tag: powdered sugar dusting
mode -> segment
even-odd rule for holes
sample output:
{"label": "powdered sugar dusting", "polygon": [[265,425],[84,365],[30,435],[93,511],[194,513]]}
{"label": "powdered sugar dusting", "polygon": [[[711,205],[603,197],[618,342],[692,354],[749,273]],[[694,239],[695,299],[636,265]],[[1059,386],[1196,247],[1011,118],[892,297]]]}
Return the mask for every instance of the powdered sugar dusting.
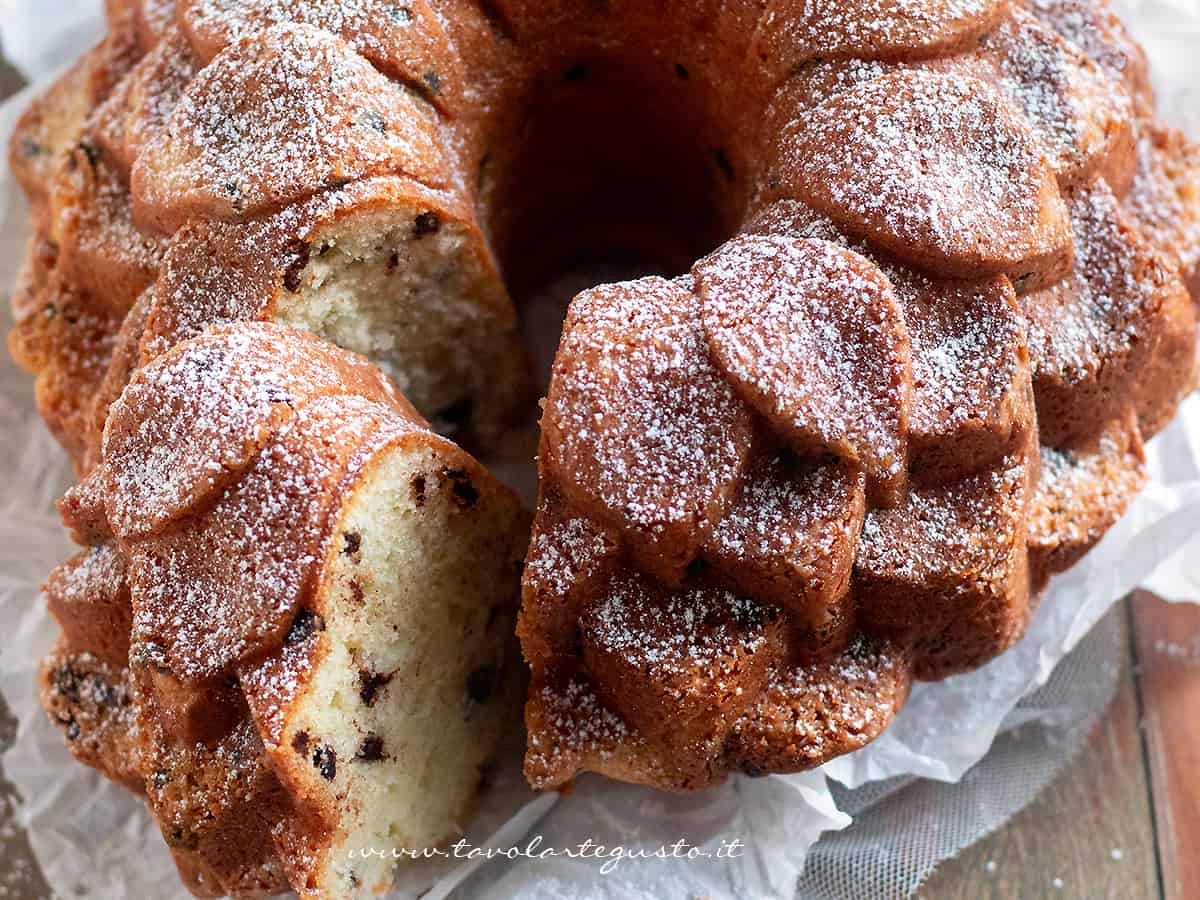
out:
{"label": "powdered sugar dusting", "polygon": [[1022,360],[1025,330],[1010,281],[1002,275],[986,281],[941,280],[903,267],[873,251],[867,243],[843,234],[831,220],[796,200],[780,200],[762,209],[745,227],[749,233],[815,238],[840,244],[874,260],[887,277],[898,299],[911,342],[913,386],[908,429],[910,464],[914,469],[932,465],[944,471],[948,463],[969,472],[994,459],[1007,442],[1022,413],[1028,418],[1027,373]]}
{"label": "powdered sugar dusting", "polygon": [[760,651],[765,643],[764,626],[771,618],[767,609],[753,600],[728,592],[694,587],[668,593],[635,576],[615,578],[608,586],[598,604],[583,616],[584,639],[600,651],[620,658],[623,663],[654,679],[684,680],[690,691],[700,690],[715,691],[718,696],[728,690],[721,677],[732,673],[737,658]]}
{"label": "powdered sugar dusting", "polygon": [[1074,177],[1105,158],[1123,136],[1128,138],[1133,112],[1130,96],[1117,88],[1109,74],[1019,9],[1008,22],[982,40],[981,52],[995,61],[998,71],[997,85],[1026,117],[1059,177]]}
{"label": "powdered sugar dusting", "polygon": [[617,550],[602,529],[584,517],[571,515],[564,520],[548,523],[549,516],[543,515],[531,540],[524,571],[525,582],[539,593],[556,598],[565,598],[574,584],[587,579],[599,570],[602,562]]}
{"label": "powdered sugar dusting", "polygon": [[189,0],[181,3],[180,17],[206,57],[210,57],[224,47],[278,24],[291,23],[310,25],[339,36],[387,74],[408,84],[435,100],[442,93],[451,77],[458,78],[457,66],[440,23],[427,0],[410,0],[406,3],[386,2],[379,0],[340,0],[336,3],[319,0]]}
{"label": "powdered sugar dusting", "polygon": [[1138,144],[1138,170],[1126,205],[1147,239],[1159,250],[1178,260],[1185,278],[1194,291],[1200,286],[1197,279],[1200,274],[1200,149],[1177,131],[1152,123],[1145,123],[1141,129]]}
{"label": "powdered sugar dusting", "polygon": [[947,486],[912,490],[898,508],[870,512],[863,528],[856,568],[857,575],[891,585],[907,585],[929,598],[930,610],[937,596],[954,597],[979,589],[1003,588],[1024,553],[1026,511],[1029,496],[1027,452],[1022,449],[993,468]]}
{"label": "powdered sugar dusting", "polygon": [[1040,479],[1033,499],[1030,526],[1030,545],[1044,551],[1055,553],[1085,548],[1098,539],[1119,515],[1146,480],[1143,452],[1140,437],[1131,414],[1110,423],[1093,446],[1064,450],[1042,446]]}
{"label": "powdered sugar dusting", "polygon": [[571,677],[558,684],[545,686],[530,699],[538,717],[538,727],[530,732],[525,766],[535,784],[540,777],[556,780],[560,770],[578,767],[580,756],[610,757],[619,746],[640,745],[641,739],[631,731],[623,719],[604,705],[587,682],[577,677]]}
{"label": "powdered sugar dusting", "polygon": [[277,367],[264,365],[252,336],[234,331],[225,342],[196,347],[141,370],[112,408],[104,448],[109,520],[119,535],[130,536],[159,527],[238,474],[267,436],[272,425],[291,413],[296,400]]}
{"label": "powdered sugar dusting", "polygon": [[751,765],[785,759],[790,769],[802,769],[863,745],[885,728],[905,698],[910,678],[907,655],[894,646],[872,644],[860,635],[835,659],[773,670],[769,688],[734,725],[733,746],[746,755]]}
{"label": "powdered sugar dusting", "polygon": [[864,481],[860,473],[829,460],[801,463],[775,454],[759,461],[746,476],[714,532],[707,553],[722,574],[746,594],[769,599],[802,611],[812,603],[830,604],[845,593],[865,510]]}
{"label": "powdered sugar dusting", "polygon": [[407,90],[389,81],[343,42],[324,31],[304,25],[280,25],[226,48],[192,81],[170,115],[161,142],[151,146],[135,162],[132,181],[135,198],[171,223],[198,213],[223,218],[247,216],[371,174],[404,173],[434,186],[444,182],[445,168],[432,115]]}
{"label": "powdered sugar dusting", "polygon": [[905,444],[911,376],[908,333],[887,279],[867,259],[826,241],[747,236],[733,240],[694,267],[706,335],[714,357],[750,404],[783,429],[800,452],[826,449],[863,466],[871,477],[894,484],[903,480],[906,463]]}
{"label": "powdered sugar dusting", "polygon": [[278,428],[238,482],[209,511],[162,536],[139,541],[132,549],[130,568],[136,641],[160,663],[185,680],[211,678],[226,671],[245,657],[281,640],[311,579],[309,572],[325,558],[326,511],[336,498],[334,489],[354,453],[378,427],[387,409],[360,398],[338,397],[315,399]]}
{"label": "powdered sugar dusting", "polygon": [[1030,134],[988,84],[962,74],[910,70],[888,74],[838,94],[789,126],[782,135],[783,161],[779,174],[779,194],[805,200],[857,235],[870,237],[904,258],[945,268],[948,274],[973,275],[1041,266],[1046,258],[1066,252],[1068,238],[1061,201],[1053,186],[1045,159]]}
{"label": "powdered sugar dusting", "polygon": [[271,432],[311,398],[323,394],[357,394],[389,406],[407,421],[409,408],[397,399],[393,387],[366,361],[292,329],[267,323],[247,323],[212,331],[143,367],[111,408],[104,441],[102,478],[109,493],[108,510],[111,526],[124,538],[151,532],[182,515],[242,472]]}
{"label": "powdered sugar dusting", "polygon": [[794,65],[814,56],[844,55],[851,56],[926,54],[958,44],[983,31],[1005,11],[1007,4],[998,0],[860,0],[851,4],[840,0],[775,0],[761,21],[759,31],[762,40],[778,56],[781,63]]}
{"label": "powdered sugar dusting", "polygon": [[1160,294],[1164,289],[1164,273],[1150,257],[1150,249],[1128,225],[1112,192],[1102,182],[1077,194],[1070,207],[1075,238],[1076,269],[1068,279],[1048,290],[1026,298],[1031,359],[1038,377],[1073,384],[1099,376],[1104,367],[1118,368],[1122,355],[1133,351],[1149,335],[1149,323],[1162,303]]}
{"label": "powdered sugar dusting", "polygon": [[752,435],[749,416],[708,359],[690,286],[647,277],[639,281],[600,287],[578,296],[572,303],[550,386],[544,425],[550,449],[548,460],[566,481],[593,498],[608,514],[655,539],[671,528],[691,531],[712,514],[741,471]]}
{"label": "powdered sugar dusting", "polygon": [[[892,281],[902,301],[913,342],[914,400],[909,433],[915,443],[933,444],[963,436],[968,431],[989,430],[994,438],[990,446],[994,452],[1006,443],[1028,387],[1028,368],[1024,363],[1025,329],[1018,312],[1011,284],[1003,277],[982,283],[939,282],[911,272],[892,272]],[[976,447],[975,465],[987,457],[987,449]]]}

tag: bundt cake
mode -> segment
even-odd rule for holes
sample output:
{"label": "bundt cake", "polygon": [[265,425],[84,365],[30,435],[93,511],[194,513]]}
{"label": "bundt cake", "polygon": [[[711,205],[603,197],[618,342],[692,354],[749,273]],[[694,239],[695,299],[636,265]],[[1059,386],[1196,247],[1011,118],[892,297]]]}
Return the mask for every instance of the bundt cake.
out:
{"label": "bundt cake", "polygon": [[[671,790],[696,789],[727,777],[804,770],[870,742],[903,704],[911,683],[975,668],[1019,639],[1048,576],[1071,565],[1103,535],[1144,482],[1143,447],[1194,385],[1200,269],[1200,150],[1155,120],[1145,58],[1102,0],[538,0],[109,0],[107,37],[29,106],[11,139],[10,162],[30,201],[35,232],[13,300],[12,353],[35,375],[38,406],[80,475],[61,511],[85,551],[51,575],[46,594],[64,635],[44,667],[44,703],[78,758],[145,795],[190,887],[200,894],[354,896],[387,884],[382,859],[350,860],[353,848],[431,845],[461,826],[516,684],[511,597],[523,595],[517,633],[528,669],[526,777],[538,789],[563,785],[584,769]],[[570,305],[543,405],[532,539],[517,502],[466,454],[511,456],[536,394],[513,302],[567,266],[616,259],[653,275],[583,291]]]}

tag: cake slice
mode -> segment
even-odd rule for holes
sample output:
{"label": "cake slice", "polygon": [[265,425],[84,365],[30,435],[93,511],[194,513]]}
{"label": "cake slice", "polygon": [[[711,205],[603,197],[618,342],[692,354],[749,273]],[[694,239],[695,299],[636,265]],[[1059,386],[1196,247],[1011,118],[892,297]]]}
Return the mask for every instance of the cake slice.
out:
{"label": "cake slice", "polygon": [[[190,887],[200,895],[246,895],[295,887],[304,897],[365,897],[388,887],[395,848],[430,848],[462,832],[505,724],[519,721],[520,668],[513,633],[527,521],[517,498],[465,452],[432,432],[394,388],[364,360],[290,327],[246,322],[210,331],[176,347],[138,371],[109,411],[100,465],[62,502],[64,517],[77,535],[89,535],[124,583],[91,592],[75,560],[50,585],[72,601],[51,603],[67,634],[71,659],[102,658],[114,681],[126,686],[137,735],[134,773]],[[97,717],[63,686],[61,661],[50,661],[43,681],[49,704],[74,749],[80,731],[69,723]],[[94,729],[76,756],[101,770],[129,772],[128,749]],[[92,646],[104,625],[129,631],[127,659],[112,659],[111,647]]]}

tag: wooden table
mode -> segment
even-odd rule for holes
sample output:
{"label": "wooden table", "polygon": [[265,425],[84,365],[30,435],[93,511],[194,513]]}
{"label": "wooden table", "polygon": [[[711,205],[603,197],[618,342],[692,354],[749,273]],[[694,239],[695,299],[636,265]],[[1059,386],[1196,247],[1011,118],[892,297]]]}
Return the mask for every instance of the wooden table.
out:
{"label": "wooden table", "polygon": [[1114,703],[1083,751],[1043,793],[1002,828],[944,864],[931,877],[918,895],[927,900],[1041,897],[1190,900],[1200,897],[1200,605],[1170,605],[1148,594],[1138,594],[1126,603],[1124,667]]}

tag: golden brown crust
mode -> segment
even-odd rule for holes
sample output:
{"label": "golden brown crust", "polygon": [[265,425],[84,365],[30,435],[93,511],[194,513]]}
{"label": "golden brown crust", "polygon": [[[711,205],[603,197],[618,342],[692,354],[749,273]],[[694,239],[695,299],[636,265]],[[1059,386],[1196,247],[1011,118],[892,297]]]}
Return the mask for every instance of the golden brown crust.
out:
{"label": "golden brown crust", "polygon": [[1104,535],[1145,481],[1143,440],[1132,412],[1126,412],[1103,426],[1086,445],[1068,450],[1061,450],[1043,446],[1040,478],[1030,514],[1030,551],[1035,584],[1043,584],[1048,576],[1070,567]]}
{"label": "golden brown crust", "polygon": [[1168,325],[1176,299],[1186,292],[1175,267],[1154,251],[1125,215],[1105,182],[1099,181],[1073,198],[1071,204],[1077,263],[1073,274],[1051,288],[1023,296],[1042,444],[1063,447],[1095,435],[1096,423],[1110,420],[1133,403],[1159,406],[1158,396],[1179,398],[1181,381],[1168,370],[1148,371],[1149,364],[1158,356],[1162,338],[1179,328]]}
{"label": "golden brown crust", "polygon": [[204,64],[214,58],[222,49],[246,36],[279,24],[302,22],[338,35],[386,75],[410,88],[444,111],[460,108],[465,87],[462,66],[437,15],[428,0],[416,0],[401,5],[387,0],[360,0],[347,4],[333,4],[316,0],[182,0],[176,4],[180,26]]}
{"label": "golden brown crust", "polygon": [[137,220],[169,232],[197,217],[237,221],[268,213],[332,187],[375,175],[407,175],[435,187],[443,186],[446,172],[433,115],[424,104],[380,74],[343,42],[324,31],[305,25],[278,25],[229,45],[194,77],[169,115],[159,136],[133,163],[130,181]]}

